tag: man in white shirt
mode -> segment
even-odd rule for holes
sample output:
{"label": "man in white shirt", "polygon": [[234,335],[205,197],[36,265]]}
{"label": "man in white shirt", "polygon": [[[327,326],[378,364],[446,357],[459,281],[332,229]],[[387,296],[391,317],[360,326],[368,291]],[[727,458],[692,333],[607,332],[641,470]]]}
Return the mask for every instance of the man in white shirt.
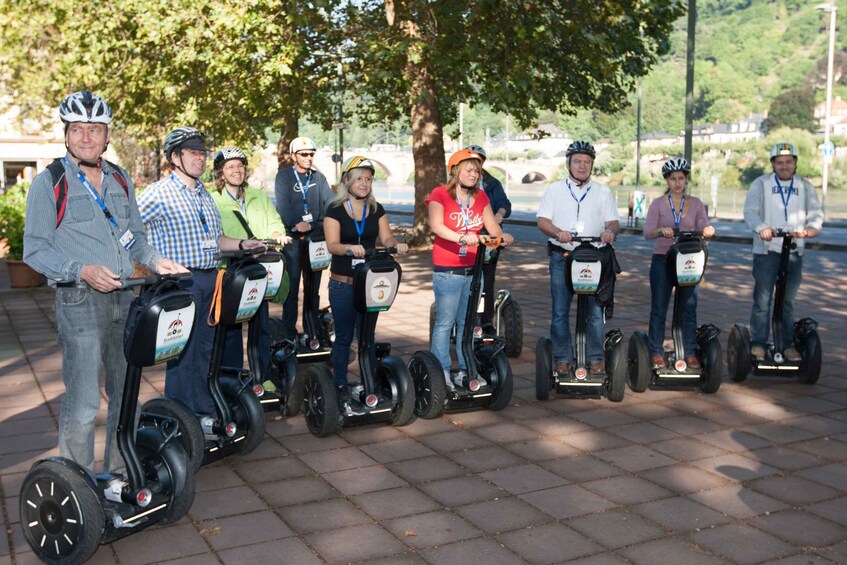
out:
{"label": "man in white shirt", "polygon": [[[537,215],[538,229],[549,238],[548,246],[553,309],[550,334],[553,344],[554,371],[561,374],[569,374],[574,357],[569,321],[569,312],[573,296],[565,281],[566,255],[576,247],[572,242],[573,234],[581,236],[599,236],[604,244],[612,244],[620,230],[620,223],[614,196],[608,187],[590,180],[596,153],[593,146],[585,141],[574,141],[566,150],[569,178],[549,185],[542,198]],[[604,323],[602,310],[595,300],[589,300],[587,325],[588,329],[586,358],[589,364],[589,372],[599,374],[604,373]]]}

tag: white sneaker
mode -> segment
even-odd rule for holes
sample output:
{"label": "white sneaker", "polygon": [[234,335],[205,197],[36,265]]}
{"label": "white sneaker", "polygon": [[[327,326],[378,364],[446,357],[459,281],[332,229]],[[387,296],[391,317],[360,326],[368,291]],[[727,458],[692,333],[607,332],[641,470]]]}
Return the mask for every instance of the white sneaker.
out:
{"label": "white sneaker", "polygon": [[466,370],[459,370],[453,377],[453,381],[455,385],[460,387],[464,387],[464,380],[467,375]]}
{"label": "white sneaker", "polygon": [[455,390],[455,386],[452,381],[451,378],[450,369],[444,369],[445,386],[448,391],[453,391]]}
{"label": "white sneaker", "polygon": [[202,416],[200,420],[201,427],[205,436],[210,437],[217,437],[213,430],[214,420],[213,416]]}

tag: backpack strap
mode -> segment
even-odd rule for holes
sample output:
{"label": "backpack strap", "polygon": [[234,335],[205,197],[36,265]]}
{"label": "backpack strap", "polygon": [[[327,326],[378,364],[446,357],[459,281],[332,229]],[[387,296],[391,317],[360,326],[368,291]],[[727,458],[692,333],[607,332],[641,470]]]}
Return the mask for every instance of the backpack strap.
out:
{"label": "backpack strap", "polygon": [[54,185],[53,189],[54,195],[54,199],[56,203],[56,228],[61,224],[65,212],[67,201],[68,186],[64,167],[61,160],[57,158],[49,164],[47,168],[50,173]]}
{"label": "backpack strap", "polygon": [[[56,228],[60,225],[63,219],[66,209],[67,203],[68,185],[65,170],[61,159],[57,158],[46,167],[49,171],[54,185],[53,190],[56,203]],[[129,187],[126,177],[122,174],[117,166],[110,162],[104,160],[113,170],[113,176],[128,197]]]}

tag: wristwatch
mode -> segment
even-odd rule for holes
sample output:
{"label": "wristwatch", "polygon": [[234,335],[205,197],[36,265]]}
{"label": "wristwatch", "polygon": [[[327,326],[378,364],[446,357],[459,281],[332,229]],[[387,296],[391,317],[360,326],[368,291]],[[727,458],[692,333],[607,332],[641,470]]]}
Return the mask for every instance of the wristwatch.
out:
{"label": "wristwatch", "polygon": [[239,240],[239,250],[244,250],[244,244],[245,240],[244,239],[240,239],[242,240]]}

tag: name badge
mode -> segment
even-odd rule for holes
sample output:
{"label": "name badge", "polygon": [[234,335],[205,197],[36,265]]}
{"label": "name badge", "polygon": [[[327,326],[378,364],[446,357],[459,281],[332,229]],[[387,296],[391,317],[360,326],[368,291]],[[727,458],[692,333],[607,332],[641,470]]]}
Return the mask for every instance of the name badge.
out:
{"label": "name badge", "polygon": [[119,239],[120,242],[123,247],[128,250],[132,248],[136,242],[136,240],[130,230],[126,230],[123,234]]}
{"label": "name badge", "polygon": [[313,220],[313,216],[311,213],[307,213],[302,216],[302,221],[304,222],[311,223]]}
{"label": "name badge", "polygon": [[352,258],[351,261],[351,266],[354,268],[361,264],[365,263],[365,258]]}
{"label": "name badge", "polygon": [[573,225],[572,231],[576,232],[577,234],[581,234],[585,230],[585,226],[584,222],[580,221],[576,221]]}
{"label": "name badge", "polygon": [[463,257],[467,256],[468,248],[467,246],[460,246],[459,248],[458,255],[459,257]]}
{"label": "name badge", "polygon": [[202,241],[202,247],[203,251],[210,252],[217,252],[218,248],[217,241],[215,240],[208,239]]}

